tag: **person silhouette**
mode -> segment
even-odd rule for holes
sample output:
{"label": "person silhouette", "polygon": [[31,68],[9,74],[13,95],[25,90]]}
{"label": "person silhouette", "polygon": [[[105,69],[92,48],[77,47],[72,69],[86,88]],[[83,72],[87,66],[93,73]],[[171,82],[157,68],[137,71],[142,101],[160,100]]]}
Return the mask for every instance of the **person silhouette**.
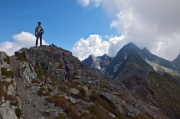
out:
{"label": "person silhouette", "polygon": [[36,43],[36,48],[38,45],[38,38],[40,38],[40,46],[42,46],[42,35],[44,32],[44,31],[41,25],[41,22],[38,22],[38,25],[35,29]]}

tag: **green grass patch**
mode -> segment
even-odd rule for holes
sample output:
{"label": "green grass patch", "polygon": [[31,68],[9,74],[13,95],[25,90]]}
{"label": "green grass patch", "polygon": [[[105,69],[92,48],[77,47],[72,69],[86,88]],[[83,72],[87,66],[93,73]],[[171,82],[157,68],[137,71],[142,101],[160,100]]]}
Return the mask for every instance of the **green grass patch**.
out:
{"label": "green grass patch", "polygon": [[70,93],[67,87],[63,84],[61,85],[59,85],[58,88],[59,90],[69,95]]}
{"label": "green grass patch", "polygon": [[14,75],[12,71],[7,71],[7,68],[3,68],[3,66],[1,69],[2,75],[6,77],[7,78],[12,78],[13,80],[14,76]]}
{"label": "green grass patch", "polygon": [[27,61],[24,50],[23,52],[19,53],[21,52],[15,52],[15,56],[16,55],[18,60],[25,61]]}
{"label": "green grass patch", "polygon": [[43,76],[47,77],[45,78],[49,77],[49,74],[47,74],[47,65],[46,67],[45,63],[41,63],[40,66],[36,67],[35,66],[35,71],[37,75],[38,78],[41,78]]}

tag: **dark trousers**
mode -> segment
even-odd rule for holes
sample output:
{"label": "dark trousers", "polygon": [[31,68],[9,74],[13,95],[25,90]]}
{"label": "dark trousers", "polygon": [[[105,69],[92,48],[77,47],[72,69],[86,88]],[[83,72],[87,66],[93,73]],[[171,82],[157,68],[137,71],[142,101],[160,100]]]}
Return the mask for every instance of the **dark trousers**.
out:
{"label": "dark trousers", "polygon": [[42,46],[42,34],[38,34],[36,37],[36,48],[38,45],[38,38],[40,38],[40,46]]}

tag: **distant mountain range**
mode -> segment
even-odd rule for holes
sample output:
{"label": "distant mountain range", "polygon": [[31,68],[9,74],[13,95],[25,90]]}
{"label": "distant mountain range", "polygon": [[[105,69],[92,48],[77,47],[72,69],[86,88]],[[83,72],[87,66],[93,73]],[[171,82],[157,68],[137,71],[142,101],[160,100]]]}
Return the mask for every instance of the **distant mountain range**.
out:
{"label": "distant mountain range", "polygon": [[[106,55],[96,57],[91,55],[86,59],[83,61],[82,61],[85,65],[93,67],[100,69],[104,71],[104,75],[108,76],[115,79],[120,79],[122,75],[123,79],[124,78],[128,76],[132,76],[134,74],[138,74],[142,76],[144,78],[146,73],[143,73],[144,71],[147,72],[154,70],[158,72],[165,72],[169,73],[173,75],[180,75],[177,73],[180,73],[180,55],[174,60],[172,62],[164,59],[153,54],[146,48],[141,49],[136,46],[133,42],[127,44],[119,50],[115,57],[113,57],[113,58]],[[130,70],[133,69],[133,71]]]}
{"label": "distant mountain range", "polygon": [[[180,53],[174,61],[169,61],[157,56],[153,54],[146,48],[141,49],[137,47],[134,43],[129,43],[122,47],[113,59],[107,56],[109,60],[103,65],[98,65],[104,62],[102,56],[97,57],[91,56],[84,60],[83,63],[94,68],[98,68],[98,70],[102,70],[105,76],[109,78],[117,83],[122,84],[119,88],[123,87],[123,90],[127,89],[129,93],[133,95],[136,99],[140,99],[144,104],[148,104],[154,107],[153,118],[162,119],[180,119],[180,105],[179,101],[180,97],[180,88],[179,90],[180,82]],[[158,116],[155,110],[159,110],[160,109],[163,115],[166,115],[166,117]],[[152,117],[141,117],[144,119],[149,119]],[[135,108],[139,108],[137,103]],[[96,60],[100,58],[102,60]],[[113,84],[112,87],[116,87]],[[137,118],[139,117],[134,117]]]}

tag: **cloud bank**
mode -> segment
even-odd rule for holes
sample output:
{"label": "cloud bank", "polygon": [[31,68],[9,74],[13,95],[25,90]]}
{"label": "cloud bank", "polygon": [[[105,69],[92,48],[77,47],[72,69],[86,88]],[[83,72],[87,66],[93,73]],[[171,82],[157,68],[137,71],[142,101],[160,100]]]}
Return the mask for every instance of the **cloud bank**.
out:
{"label": "cloud bank", "polygon": [[77,56],[80,60],[82,60],[86,58],[90,55],[98,56],[102,56],[102,55],[106,54],[110,56],[114,56],[125,43],[124,41],[125,37],[124,36],[116,37],[118,36],[112,37],[114,36],[109,37],[109,40],[108,41],[104,41],[102,37],[98,35],[90,35],[87,39],[81,38],[74,46],[72,50],[73,54],[73,55]]}
{"label": "cloud bank", "polygon": [[[93,5],[96,6],[94,1],[98,2],[98,7],[102,7],[106,13],[110,15],[113,19],[110,25],[110,28],[116,28],[120,34],[119,38],[120,37],[122,33],[124,37],[125,36],[124,42],[133,42],[138,46],[141,48],[145,47],[147,48],[153,53],[164,58],[169,60],[173,60],[179,54],[180,50],[179,44],[180,40],[180,23],[179,25],[180,17],[180,1],[178,0],[145,0],[147,1],[141,0],[136,1],[128,0],[78,0],[80,4],[86,1],[86,5],[82,5],[82,7],[88,7]],[[108,52],[114,52],[109,49]],[[120,42],[116,42],[120,44],[122,43]]]}
{"label": "cloud bank", "polygon": [[[27,47],[27,48],[31,47],[35,45],[36,37],[32,34],[28,32],[24,32],[24,31],[20,33],[13,36],[14,41],[12,42],[7,41],[5,42],[0,43],[0,51],[4,51],[5,52],[9,55],[10,55],[10,56],[14,54],[15,51],[17,51],[23,47]],[[43,40],[42,39],[42,44],[45,45],[47,45],[47,43]]]}

